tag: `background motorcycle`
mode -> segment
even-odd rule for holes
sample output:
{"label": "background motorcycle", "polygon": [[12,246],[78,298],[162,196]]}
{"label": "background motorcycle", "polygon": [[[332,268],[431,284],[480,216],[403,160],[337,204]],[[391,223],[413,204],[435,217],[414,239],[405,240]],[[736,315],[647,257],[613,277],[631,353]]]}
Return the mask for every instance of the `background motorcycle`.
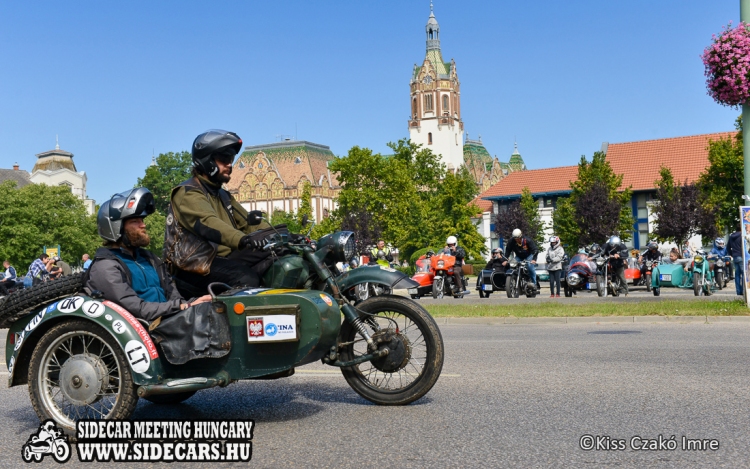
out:
{"label": "background motorcycle", "polygon": [[586,253],[576,253],[570,260],[567,266],[564,266],[561,282],[564,292],[565,297],[572,297],[576,291],[597,290],[596,275],[597,266]]}
{"label": "background motorcycle", "polygon": [[716,259],[713,263],[713,269],[716,287],[717,289],[721,290],[727,286],[729,274],[729,267],[732,263],[732,256],[724,256],[722,257],[709,255],[709,261]]}
{"label": "background motorcycle", "polygon": [[408,292],[412,299],[418,299],[422,297],[431,294],[434,281],[434,274],[431,268],[431,262],[424,254],[415,262],[416,272],[411,278],[418,283],[418,286],[408,289]]}
{"label": "background motorcycle", "polygon": [[694,256],[692,264],[693,288],[695,297],[703,295],[708,296],[712,294],[714,279],[713,273],[709,267],[706,253],[703,249],[699,249]]}
{"label": "background motorcycle", "polygon": [[594,261],[598,269],[596,273],[597,291],[599,297],[604,297],[608,294],[614,297],[619,296],[619,291],[622,286],[620,277],[613,274],[611,263],[615,256],[608,256],[601,254],[595,257]]}
{"label": "background motorcycle", "polygon": [[519,261],[516,257],[514,252],[508,259],[508,264],[509,268],[506,272],[506,291],[508,298],[518,298],[522,292],[529,298],[534,298],[539,290],[538,277],[535,285],[531,281],[528,266],[528,261],[525,260]]}
{"label": "background motorcycle", "polygon": [[444,295],[449,295],[455,298],[463,298],[464,294],[455,283],[454,274],[454,269],[461,269],[460,274],[462,278],[462,282],[466,285],[466,279],[463,274],[461,267],[456,265],[456,257],[445,253],[440,253],[431,257],[431,266],[434,276],[432,293],[433,299],[443,298]]}

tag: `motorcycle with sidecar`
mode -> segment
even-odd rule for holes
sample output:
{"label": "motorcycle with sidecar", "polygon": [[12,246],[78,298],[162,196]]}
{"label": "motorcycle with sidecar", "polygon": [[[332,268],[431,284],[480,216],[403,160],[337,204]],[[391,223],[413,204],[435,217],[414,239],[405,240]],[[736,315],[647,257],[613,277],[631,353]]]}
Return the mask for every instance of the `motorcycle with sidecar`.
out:
{"label": "motorcycle with sidecar", "polygon": [[597,291],[596,275],[597,265],[591,259],[587,253],[579,252],[572,257],[568,263],[564,265],[563,273],[561,281],[565,297],[572,297],[578,291]]}
{"label": "motorcycle with sidecar", "polygon": [[340,274],[334,265],[352,257],[356,246],[351,232],[337,232],[319,239],[314,250],[309,240],[292,243],[282,232],[264,247],[274,253],[275,260],[263,278],[264,288],[232,288],[223,284],[211,284],[211,320],[225,325],[226,336],[217,338],[219,346],[228,352],[221,358],[198,358],[181,365],[172,364],[149,333],[150,325],[115,303],[102,299],[97,293],[81,294],[81,275],[70,276],[16,293],[0,306],[0,327],[9,327],[6,350],[9,387],[28,384],[31,402],[40,420],[52,419],[67,432],[74,432],[77,419],[125,419],[131,415],[140,397],[158,404],[180,402],[193,396],[197,391],[249,379],[274,379],[292,376],[296,367],[318,361],[340,369],[347,383],[363,398],[380,405],[406,405],[424,396],[435,384],[443,367],[444,350],[441,334],[433,318],[412,299],[388,295],[376,296],[363,301],[356,299],[355,286],[366,282],[394,288],[412,288],[415,283],[400,272],[387,268],[354,269]]}
{"label": "motorcycle with sidecar", "polygon": [[480,271],[477,280],[476,288],[478,291],[480,298],[489,298],[490,294],[496,291],[506,291],[506,271],[496,269],[492,270],[485,269]]}
{"label": "motorcycle with sidecar", "polygon": [[434,278],[432,286],[432,295],[434,299],[443,298],[446,294],[457,298],[463,298],[464,294],[463,290],[459,289],[454,278],[454,269],[459,269],[462,281],[465,287],[466,281],[462,267],[456,264],[456,257],[446,253],[440,253],[431,257],[431,269],[434,273]]}

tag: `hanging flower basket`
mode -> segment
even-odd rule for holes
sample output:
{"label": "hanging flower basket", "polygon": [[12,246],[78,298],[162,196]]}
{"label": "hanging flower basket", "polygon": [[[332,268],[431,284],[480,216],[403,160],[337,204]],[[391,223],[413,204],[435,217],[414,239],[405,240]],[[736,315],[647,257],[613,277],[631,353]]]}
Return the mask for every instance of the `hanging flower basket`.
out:
{"label": "hanging flower basket", "polygon": [[717,103],[728,106],[737,107],[750,101],[750,25],[743,22],[735,28],[731,28],[731,23],[725,27],[720,36],[712,35],[713,43],[705,49],[701,57],[705,66],[705,73],[708,93]]}

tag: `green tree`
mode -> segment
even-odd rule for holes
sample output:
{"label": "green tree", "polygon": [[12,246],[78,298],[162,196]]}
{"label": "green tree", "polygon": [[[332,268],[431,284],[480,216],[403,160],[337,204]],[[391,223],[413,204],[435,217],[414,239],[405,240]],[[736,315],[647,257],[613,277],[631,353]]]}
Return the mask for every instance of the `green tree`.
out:
{"label": "green tree", "polygon": [[523,187],[520,201],[520,205],[523,212],[529,228],[526,233],[540,248],[544,241],[544,224],[541,219],[539,212],[539,203],[535,201],[528,187]]}
{"label": "green tree", "polygon": [[144,219],[146,229],[151,241],[147,249],[159,257],[162,257],[165,236],[166,220],[166,216],[158,211],[156,211]]}
{"label": "green tree", "polygon": [[147,167],[143,178],[138,178],[137,183],[135,187],[146,187],[153,193],[155,200],[156,210],[165,215],[170,201],[171,190],[176,186],[190,177],[192,168],[192,154],[186,150],[178,153],[169,152],[160,154],[156,159],[156,165],[151,165]]}
{"label": "green tree", "polygon": [[82,254],[87,252],[91,254],[102,244],[97,232],[95,215],[88,215],[83,202],[72,194],[69,188],[62,186],[49,186],[42,184],[30,184],[19,189],[12,180],[0,184],[0,191],[3,195],[3,204],[0,204],[0,239],[4,240],[0,247],[0,258],[8,259],[20,273],[24,272],[35,258],[43,252],[43,247],[60,245],[63,260],[73,265],[79,262]]}
{"label": "green tree", "polygon": [[565,198],[558,201],[558,206],[553,215],[553,225],[556,235],[560,237],[562,242],[572,249],[592,242],[603,243],[609,235],[616,233],[625,241],[631,238],[634,221],[629,205],[632,194],[630,187],[619,191],[624,175],[616,175],[607,161],[605,153],[595,152],[590,163],[583,155],[578,166],[578,179],[571,183],[571,194],[566,202]]}
{"label": "green tree", "polygon": [[744,190],[743,124],[740,116],[735,123],[737,131],[735,136],[720,139],[716,141],[709,141],[709,167],[700,175],[698,184],[707,206],[716,208],[719,225],[722,230],[733,231],[739,224],[739,212],[738,208],[742,203],[742,197]]}
{"label": "green tree", "polygon": [[300,233],[302,229],[299,221],[297,216],[293,213],[275,209],[270,219],[270,223],[274,226],[281,224],[287,225],[287,229],[292,233]]}
{"label": "green tree", "polygon": [[303,187],[301,196],[299,209],[297,210],[296,217],[297,222],[301,229],[301,227],[306,224],[302,222],[306,216],[309,223],[314,220],[312,209],[312,200],[311,193],[312,191],[310,182],[306,181]]}

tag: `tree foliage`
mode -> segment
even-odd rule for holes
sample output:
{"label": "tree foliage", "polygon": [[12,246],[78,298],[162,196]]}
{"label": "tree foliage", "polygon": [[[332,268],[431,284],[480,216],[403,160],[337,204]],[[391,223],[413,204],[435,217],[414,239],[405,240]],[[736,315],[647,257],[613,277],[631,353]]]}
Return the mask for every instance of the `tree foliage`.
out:
{"label": "tree foliage", "polygon": [[716,221],[716,210],[713,206],[702,203],[700,191],[695,183],[690,184],[676,185],[670,169],[665,167],[660,167],[660,180],[654,181],[657,188],[657,197],[652,207],[654,218],[654,236],[661,241],[673,241],[680,247],[692,236],[698,234],[709,239],[717,237],[719,233]]}
{"label": "tree foliage", "polygon": [[707,206],[716,207],[718,222],[723,231],[733,231],[739,224],[739,212],[738,208],[742,203],[742,197],[744,190],[743,124],[740,116],[736,121],[735,126],[738,131],[734,137],[729,137],[709,142],[709,167],[700,175],[698,185],[704,198],[704,202]]}
{"label": "tree foliage", "polygon": [[447,173],[439,158],[429,150],[407,140],[401,140],[388,146],[395,152],[389,156],[377,155],[367,148],[353,147],[346,156],[332,161],[328,168],[338,173],[338,179],[342,187],[338,200],[338,207],[332,217],[345,227],[355,227],[368,239],[377,238],[376,232],[401,251],[400,258],[406,259],[416,250],[432,245],[444,246],[447,235],[455,235],[470,255],[479,256],[484,249],[484,242],[470,219],[478,210],[467,206],[478,190],[467,172]]}
{"label": "tree foliage", "polygon": [[135,187],[146,187],[154,194],[156,209],[162,214],[166,214],[167,208],[170,201],[171,191],[176,186],[190,177],[192,166],[192,154],[186,150],[178,153],[169,152],[160,154],[156,159],[156,165],[151,165],[147,167],[143,178],[139,178]]}
{"label": "tree foliage", "polygon": [[524,235],[530,237],[537,245],[541,245],[544,241],[544,225],[539,214],[538,207],[538,202],[534,201],[533,197],[528,187],[524,187],[520,198],[503,207],[496,217],[495,226],[496,233],[507,242],[511,237],[513,229],[520,229]]}
{"label": "tree foliage", "polygon": [[622,185],[623,175],[616,175],[606,160],[606,154],[602,152],[595,152],[590,163],[583,155],[578,166],[578,179],[571,183],[571,195],[567,198],[559,199],[553,215],[553,223],[555,234],[561,238],[562,243],[572,248],[589,244],[593,242],[602,243],[611,235],[617,233],[624,240],[628,240],[632,235],[634,220],[629,205],[632,193],[629,187],[620,192],[618,188]]}
{"label": "tree foliage", "polygon": [[49,186],[42,184],[30,184],[19,189],[12,180],[0,184],[0,190],[3,195],[3,202],[0,206],[0,239],[4,240],[0,245],[0,258],[9,260],[20,273],[24,272],[35,258],[42,254],[44,246],[50,247],[60,245],[62,259],[72,265],[76,265],[84,252],[92,254],[101,243],[96,227],[96,215],[88,215],[82,201],[73,195],[67,186]]}

